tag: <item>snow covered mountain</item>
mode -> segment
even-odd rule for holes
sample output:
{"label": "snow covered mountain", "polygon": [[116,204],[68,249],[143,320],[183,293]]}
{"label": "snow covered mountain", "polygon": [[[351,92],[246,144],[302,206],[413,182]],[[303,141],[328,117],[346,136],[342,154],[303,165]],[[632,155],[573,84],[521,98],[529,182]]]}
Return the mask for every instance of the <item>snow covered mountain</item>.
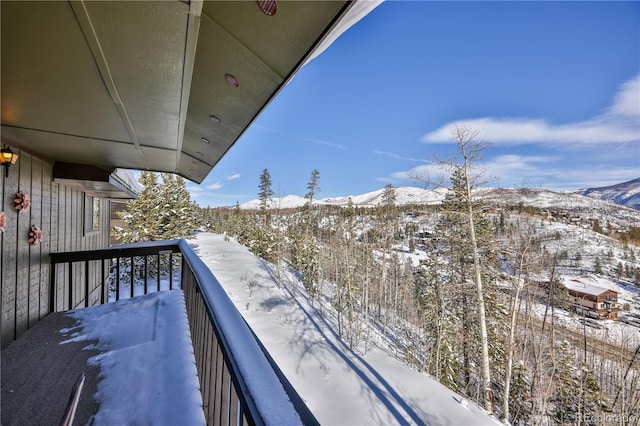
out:
{"label": "snow covered mountain", "polygon": [[[520,204],[541,208],[554,208],[572,210],[591,210],[595,209],[612,212],[622,210],[628,213],[628,209],[633,206],[628,203],[635,198],[637,204],[636,209],[640,209],[640,179],[630,182],[612,187],[619,189],[615,194],[622,194],[626,188],[625,196],[618,195],[626,200],[627,207],[615,203],[612,197],[596,196],[596,192],[584,195],[578,192],[563,192],[544,189],[516,188],[484,188],[476,190],[476,194],[483,203],[490,205],[515,205]],[[441,203],[446,193],[446,189],[428,189],[404,186],[395,188],[396,205],[419,204],[433,205]],[[349,198],[355,206],[372,207],[381,204],[384,188],[363,194],[331,198],[314,199],[314,205],[348,206]],[[303,207],[309,200],[294,194],[279,198],[269,199],[269,209],[286,209]],[[240,205],[241,209],[260,209],[260,201],[256,199]],[[614,189],[606,194],[614,194]]]}
{"label": "snow covered mountain", "polygon": [[633,208],[640,210],[640,177],[629,181],[614,185],[605,187],[583,189],[577,192],[580,194],[597,199],[610,200],[618,204]]}
{"label": "snow covered mountain", "polygon": [[[397,205],[416,204],[439,204],[444,198],[446,190],[440,189],[432,190],[414,187],[397,187],[395,191]],[[364,194],[340,197],[319,199],[314,199],[313,205],[322,205],[347,206],[350,198],[355,206],[368,207],[379,205],[382,203],[382,196],[384,188]],[[269,200],[269,208],[274,209],[300,208],[308,203],[308,199],[294,195],[277,198],[273,198]],[[256,199],[239,205],[241,209],[260,209],[260,200]]]}
{"label": "snow covered mountain", "polygon": [[[437,189],[433,190],[415,187],[399,187],[394,189],[396,198],[395,202],[397,205],[416,204],[429,204],[427,205],[439,204],[444,198],[446,193],[446,189]],[[344,206],[348,205],[350,197],[354,205],[361,206],[376,206],[382,204],[383,198],[384,188],[375,191],[359,195],[353,195],[349,196],[323,199],[322,202],[329,205],[340,205]]]}
{"label": "snow covered mountain", "polygon": [[[295,195],[286,195],[288,196],[277,198],[273,198],[268,201],[268,205],[270,209],[281,209],[296,208],[304,206],[308,201],[308,200],[302,197]],[[240,204],[240,208],[250,210],[256,210],[260,209],[260,199],[256,199]],[[320,201],[314,200],[314,205],[322,203]]]}

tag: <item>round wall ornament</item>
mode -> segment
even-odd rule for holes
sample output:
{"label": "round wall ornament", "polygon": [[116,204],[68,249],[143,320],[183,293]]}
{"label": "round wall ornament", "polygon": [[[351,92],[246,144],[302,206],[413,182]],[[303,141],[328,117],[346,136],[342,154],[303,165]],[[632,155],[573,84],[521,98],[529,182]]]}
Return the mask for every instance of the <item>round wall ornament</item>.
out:
{"label": "round wall ornament", "polygon": [[20,215],[21,214],[27,211],[28,211],[31,203],[29,196],[25,193],[21,191],[21,192],[16,193],[16,197],[14,200],[15,205],[15,209],[19,211]]}
{"label": "round wall ornament", "polygon": [[40,243],[43,239],[43,234],[41,230],[38,226],[34,225],[32,225],[29,234],[29,238],[28,242],[32,245],[36,245]]}

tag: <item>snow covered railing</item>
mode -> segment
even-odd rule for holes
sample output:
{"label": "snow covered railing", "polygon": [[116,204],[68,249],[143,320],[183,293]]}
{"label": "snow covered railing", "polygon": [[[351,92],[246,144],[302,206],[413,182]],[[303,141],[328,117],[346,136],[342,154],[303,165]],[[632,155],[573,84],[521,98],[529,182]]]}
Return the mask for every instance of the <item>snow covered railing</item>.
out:
{"label": "snow covered railing", "polygon": [[[58,288],[68,295],[68,306],[78,307],[78,299],[86,305],[104,303],[106,289],[110,285],[104,263],[113,259],[130,258],[133,266],[133,257],[144,257],[144,291],[146,295],[147,256],[182,253],[182,262],[180,284],[184,293],[187,313],[203,402],[203,409],[208,425],[311,425],[319,424],[309,410],[257,339],[210,270],[184,240],[165,241],[129,244],[102,250],[51,254],[51,311],[55,310]],[[93,303],[89,302],[93,286],[101,295]],[[68,286],[56,286],[56,279],[62,276]],[[58,264],[67,264],[63,272],[56,269]],[[90,282],[98,276],[97,285]],[[135,274],[131,269],[131,283]],[[84,263],[83,269],[75,264]],[[78,280],[83,284],[75,287]],[[97,271],[91,271],[94,264]]]}

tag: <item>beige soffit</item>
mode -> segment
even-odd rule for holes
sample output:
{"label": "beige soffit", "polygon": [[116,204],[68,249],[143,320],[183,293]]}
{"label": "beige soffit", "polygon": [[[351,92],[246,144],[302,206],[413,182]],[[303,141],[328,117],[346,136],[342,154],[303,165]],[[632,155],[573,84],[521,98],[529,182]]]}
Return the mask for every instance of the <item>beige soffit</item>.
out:
{"label": "beige soffit", "polygon": [[[306,60],[370,10],[378,2],[363,2],[360,9],[351,8],[355,3],[340,1],[118,1],[1,1],[1,135],[3,143],[53,162],[91,165],[110,172],[117,168],[174,172],[199,184]],[[259,9],[264,4],[278,9],[271,17]],[[349,15],[351,9],[359,12]]]}

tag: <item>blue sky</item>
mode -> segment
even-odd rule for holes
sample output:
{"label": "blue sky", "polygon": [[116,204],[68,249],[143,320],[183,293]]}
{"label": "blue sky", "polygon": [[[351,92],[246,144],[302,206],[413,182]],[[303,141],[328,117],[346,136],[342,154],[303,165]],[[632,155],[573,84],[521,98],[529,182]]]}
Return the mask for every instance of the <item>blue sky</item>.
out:
{"label": "blue sky", "polygon": [[432,163],[434,155],[445,156],[451,154],[450,128],[459,123],[478,131],[478,137],[490,144],[480,165],[495,187],[541,187],[566,191],[608,185],[640,177],[640,2],[464,2],[388,1],[381,4],[299,72],[199,186],[189,182],[187,188],[200,206],[225,206],[257,198],[259,177],[265,167],[271,174],[275,196],[304,195],[313,169],[319,169],[320,198],[355,195],[379,189],[390,183],[395,186],[420,185],[408,176],[438,173]]}

